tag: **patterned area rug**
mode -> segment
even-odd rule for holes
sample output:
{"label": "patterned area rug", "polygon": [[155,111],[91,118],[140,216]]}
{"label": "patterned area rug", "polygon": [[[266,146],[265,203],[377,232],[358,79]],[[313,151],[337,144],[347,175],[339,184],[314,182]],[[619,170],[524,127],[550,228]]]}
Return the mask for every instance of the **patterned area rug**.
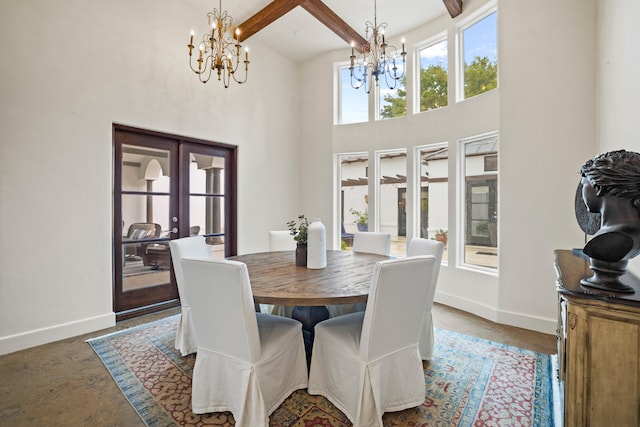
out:
{"label": "patterned area rug", "polygon": [[[436,345],[433,360],[424,363],[426,386],[425,401],[419,408],[384,414],[384,426],[553,426],[553,387],[552,356],[534,352],[436,328],[435,339]],[[93,339],[88,341],[105,365],[126,397],[148,426],[234,426],[233,416],[227,412],[202,415],[192,414],[190,402],[192,370],[196,355],[184,357],[173,347],[179,315]],[[297,390],[270,416],[270,426],[329,427],[352,426],[347,418],[322,396],[310,396],[305,390]]]}

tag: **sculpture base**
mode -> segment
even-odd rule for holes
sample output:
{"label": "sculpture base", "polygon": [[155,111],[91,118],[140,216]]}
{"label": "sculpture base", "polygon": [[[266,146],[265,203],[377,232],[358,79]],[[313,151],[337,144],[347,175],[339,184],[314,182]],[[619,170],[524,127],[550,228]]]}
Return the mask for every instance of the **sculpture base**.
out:
{"label": "sculpture base", "polygon": [[594,272],[593,276],[586,278],[580,280],[581,285],[592,288],[608,291],[622,293],[633,293],[635,292],[633,288],[621,282],[619,278],[626,273],[627,260],[625,260],[614,262],[608,262],[591,258],[590,259],[590,269]]}
{"label": "sculpture base", "polygon": [[581,285],[596,289],[614,292],[621,293],[635,293],[634,289],[618,281],[612,281],[608,280],[606,281],[598,280],[595,275],[591,277],[580,281]]}

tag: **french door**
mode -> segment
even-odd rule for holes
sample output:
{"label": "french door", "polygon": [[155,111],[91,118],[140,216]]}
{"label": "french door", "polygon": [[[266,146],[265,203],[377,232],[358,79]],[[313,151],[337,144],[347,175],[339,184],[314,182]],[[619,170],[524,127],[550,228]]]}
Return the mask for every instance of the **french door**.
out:
{"label": "french door", "polygon": [[210,246],[215,259],[236,255],[236,180],[236,147],[232,146],[118,125],[113,126],[114,157],[113,292],[114,311],[118,320],[151,312],[178,305],[179,298],[169,250],[169,240],[201,234]]}

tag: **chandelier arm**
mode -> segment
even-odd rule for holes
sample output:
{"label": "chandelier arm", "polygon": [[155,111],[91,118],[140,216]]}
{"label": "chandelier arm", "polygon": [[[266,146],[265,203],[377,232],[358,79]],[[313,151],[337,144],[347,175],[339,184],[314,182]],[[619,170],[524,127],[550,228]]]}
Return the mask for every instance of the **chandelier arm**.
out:
{"label": "chandelier arm", "polygon": [[[244,61],[241,60],[240,30],[233,27],[233,19],[226,10],[222,10],[222,0],[219,0],[219,6],[207,14],[209,29],[202,37],[202,41],[198,46],[198,55],[196,60],[197,66],[194,66],[193,53],[195,47],[193,43],[193,31],[188,45],[189,53],[189,67],[197,74],[200,81],[204,83],[208,82],[214,72],[227,89],[232,79],[240,84],[247,80],[249,60],[246,52]],[[245,73],[244,79],[240,80],[237,76],[240,62],[244,63]]]}

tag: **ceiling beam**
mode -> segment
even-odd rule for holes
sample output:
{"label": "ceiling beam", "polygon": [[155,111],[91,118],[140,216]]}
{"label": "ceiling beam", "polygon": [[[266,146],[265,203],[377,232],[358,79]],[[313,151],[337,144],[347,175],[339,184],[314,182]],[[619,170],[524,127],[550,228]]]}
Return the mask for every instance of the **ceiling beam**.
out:
{"label": "ceiling beam", "polygon": [[300,4],[300,0],[275,0],[238,26],[241,32],[241,39],[244,41],[256,33],[272,23],[289,12]]}
{"label": "ceiling beam", "polygon": [[301,0],[300,3],[303,8],[327,27],[342,39],[349,45],[353,42],[356,49],[362,52],[364,45],[368,46],[367,41],[355,30],[320,0]]}
{"label": "ceiling beam", "polygon": [[360,51],[367,45],[366,40],[357,32],[345,22],[320,0],[275,0],[238,26],[241,32],[241,40],[245,40],[272,23],[292,10],[296,7],[300,6],[326,26],[333,32],[348,43],[354,42],[355,47]]}
{"label": "ceiling beam", "polygon": [[451,17],[454,18],[462,13],[463,1],[464,0],[442,0],[445,5]]}

